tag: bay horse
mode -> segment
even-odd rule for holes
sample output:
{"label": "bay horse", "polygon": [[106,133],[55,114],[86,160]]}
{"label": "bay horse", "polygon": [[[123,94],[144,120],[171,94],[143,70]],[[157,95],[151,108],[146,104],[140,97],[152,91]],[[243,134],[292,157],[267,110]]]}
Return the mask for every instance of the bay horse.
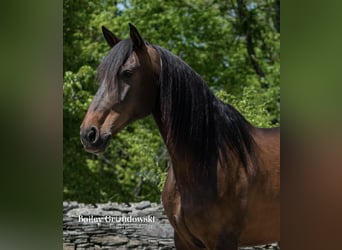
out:
{"label": "bay horse", "polygon": [[106,28],[102,27],[103,34],[111,49],[98,68],[98,79],[100,86],[89,108],[81,125],[80,134],[85,150],[94,153],[102,153],[107,147],[111,137],[132,122],[152,114],[168,150],[171,163],[162,194],[162,200],[166,214],[174,230],[175,245],[177,249],[218,249],[237,250],[239,246],[248,246],[265,244],[280,241],[280,128],[255,128],[233,107],[220,101],[209,89],[202,78],[182,60],[165,49],[145,42],[135,27],[130,24],[130,39],[121,40]]}

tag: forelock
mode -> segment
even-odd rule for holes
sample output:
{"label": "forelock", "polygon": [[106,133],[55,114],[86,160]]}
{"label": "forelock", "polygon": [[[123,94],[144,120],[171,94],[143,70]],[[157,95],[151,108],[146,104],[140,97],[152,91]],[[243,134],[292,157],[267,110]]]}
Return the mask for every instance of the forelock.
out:
{"label": "forelock", "polygon": [[130,39],[126,39],[121,41],[113,47],[110,51],[105,57],[102,62],[99,66],[97,70],[97,81],[98,81],[100,85],[105,84],[106,88],[110,88],[114,83],[116,77],[120,68],[131,54],[133,52],[133,48],[132,43]]}

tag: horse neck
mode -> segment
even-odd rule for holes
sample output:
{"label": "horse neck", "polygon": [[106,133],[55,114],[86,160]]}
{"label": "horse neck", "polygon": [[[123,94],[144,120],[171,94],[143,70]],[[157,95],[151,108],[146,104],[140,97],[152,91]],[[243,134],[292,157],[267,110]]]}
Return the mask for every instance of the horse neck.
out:
{"label": "horse neck", "polygon": [[242,166],[248,171],[250,166],[250,155],[253,155],[253,149],[254,141],[250,132],[251,126],[240,113],[231,106],[224,104],[214,96],[200,76],[179,58],[160,48],[155,47],[161,56],[162,66],[162,70],[159,83],[159,93],[155,107],[152,113],[169,152],[177,182],[188,184],[194,186],[198,183],[209,183],[216,180],[218,162],[225,162],[224,167],[229,169],[231,175],[237,165]]}
{"label": "horse neck", "polygon": [[[171,117],[167,117],[168,114],[163,113],[163,104],[159,96],[156,106],[152,114],[169,153],[175,178],[180,191],[186,193],[193,193],[194,188],[199,194],[202,192],[210,193],[217,192],[213,189],[217,188],[212,183],[216,183],[217,163],[218,158],[216,146],[214,142],[216,136],[215,134],[216,128],[209,128],[207,121],[212,119],[207,117],[209,104],[208,103],[201,106],[204,110],[199,110],[196,115],[204,115],[201,119],[201,123],[206,124],[200,128],[203,135],[199,135],[189,136],[190,131],[188,131],[184,134],[180,133],[183,131],[174,131],[177,127],[171,122],[170,124]],[[187,118],[194,115],[185,112],[179,112],[177,118],[183,121],[188,121]],[[183,129],[194,127],[191,120],[185,124],[178,125],[185,128]],[[192,108],[185,105],[182,107],[186,110]],[[193,128],[193,130],[200,130],[198,128]],[[209,89],[204,90],[209,92]],[[199,101],[204,101],[203,98]]]}
{"label": "horse neck", "polygon": [[[162,114],[157,111],[153,112],[153,116],[168,151],[171,163],[171,167],[177,184],[177,189],[181,192],[182,196],[189,193],[194,194],[214,193],[215,185],[210,184],[216,182],[216,175],[207,173],[213,171],[213,169],[206,169],[202,166],[197,164],[192,159],[194,158],[188,150],[183,148],[178,148],[173,143],[172,139],[167,138],[168,134],[168,127],[163,123],[162,118]],[[188,197],[194,199],[197,197]],[[194,192],[195,189],[198,192]]]}

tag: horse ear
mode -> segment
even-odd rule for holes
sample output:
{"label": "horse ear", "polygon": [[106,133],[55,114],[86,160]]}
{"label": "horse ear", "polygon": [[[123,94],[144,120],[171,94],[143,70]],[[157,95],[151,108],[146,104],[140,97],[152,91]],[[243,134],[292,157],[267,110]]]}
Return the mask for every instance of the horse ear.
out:
{"label": "horse ear", "polygon": [[135,26],[134,26],[130,23],[129,22],[130,32],[130,37],[132,41],[134,50],[135,49],[142,49],[146,48],[144,40],[142,38],[137,30]]}
{"label": "horse ear", "polygon": [[117,43],[121,41],[121,39],[114,35],[111,31],[106,28],[107,27],[102,26],[102,30],[104,37],[108,44],[111,48],[115,46]]}

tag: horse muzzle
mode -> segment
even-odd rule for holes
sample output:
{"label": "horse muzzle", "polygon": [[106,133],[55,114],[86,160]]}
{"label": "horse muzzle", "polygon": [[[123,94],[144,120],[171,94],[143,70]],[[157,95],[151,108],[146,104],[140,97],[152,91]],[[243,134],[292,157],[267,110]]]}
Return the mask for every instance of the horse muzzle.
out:
{"label": "horse muzzle", "polygon": [[80,133],[80,135],[81,141],[86,151],[90,152],[91,153],[100,153],[105,151],[109,144],[109,142],[111,138],[111,133],[107,134],[101,135],[98,128],[95,126],[90,126],[89,128],[85,128],[85,129],[81,128]]}

